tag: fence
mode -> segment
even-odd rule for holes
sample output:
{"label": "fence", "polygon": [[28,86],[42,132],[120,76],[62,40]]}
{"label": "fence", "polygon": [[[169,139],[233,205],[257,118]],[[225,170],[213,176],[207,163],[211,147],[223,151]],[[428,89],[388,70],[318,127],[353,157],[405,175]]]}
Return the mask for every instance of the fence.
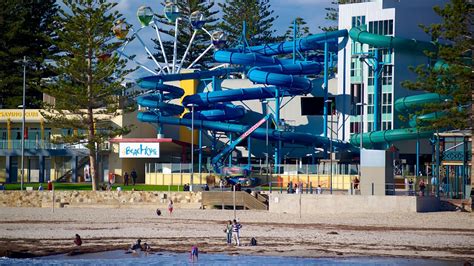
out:
{"label": "fence", "polygon": [[[277,186],[286,186],[291,182],[292,184],[300,182],[307,184],[313,183],[316,188],[318,185],[329,188],[329,184],[331,179],[330,168],[330,164],[308,165],[284,164],[280,166],[278,174],[272,173],[273,167],[265,167],[260,164],[252,164],[250,177],[259,178],[262,185]],[[216,175],[209,165],[203,165],[200,172],[198,164],[194,164],[194,171],[192,171],[192,166],[188,163],[149,163],[145,165],[145,183],[157,185],[182,185],[191,183],[191,172],[193,172],[193,184],[204,184],[208,183],[210,185],[217,184],[220,177]],[[332,183],[334,189],[349,189],[351,181],[357,176],[358,169],[356,165],[339,165],[333,164]],[[247,167],[247,164],[236,165],[242,167]]]}

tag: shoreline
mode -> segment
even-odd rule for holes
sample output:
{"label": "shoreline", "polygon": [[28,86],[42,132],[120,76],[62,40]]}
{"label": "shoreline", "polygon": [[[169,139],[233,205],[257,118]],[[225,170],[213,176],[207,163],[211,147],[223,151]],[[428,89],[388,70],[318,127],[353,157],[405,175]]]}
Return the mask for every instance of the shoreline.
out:
{"label": "shoreline", "polygon": [[[474,215],[470,213],[450,212],[415,214],[336,214],[296,217],[290,214],[277,214],[264,211],[237,211],[237,216],[243,224],[241,242],[247,246],[252,236],[258,240],[257,246],[228,247],[225,242],[225,235],[222,231],[225,221],[233,218],[233,211],[211,210],[178,209],[171,217],[166,213],[158,217],[153,210],[145,208],[120,209],[66,208],[57,209],[53,214],[49,209],[33,208],[0,208],[0,256],[22,258],[66,254],[74,250],[86,253],[120,250],[124,251],[139,238],[151,245],[153,252],[187,253],[193,244],[197,244],[201,253],[239,255],[251,255],[322,258],[365,257],[384,257],[445,260],[450,261],[474,261]],[[80,234],[84,245],[78,248],[73,246],[73,238],[76,233]]]}

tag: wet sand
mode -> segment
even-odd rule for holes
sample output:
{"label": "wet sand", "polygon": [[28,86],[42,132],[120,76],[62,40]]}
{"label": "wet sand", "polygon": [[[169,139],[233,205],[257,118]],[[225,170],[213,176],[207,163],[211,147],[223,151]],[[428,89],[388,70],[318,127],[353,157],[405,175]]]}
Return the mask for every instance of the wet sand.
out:
{"label": "wet sand", "polygon": [[[165,212],[160,216],[156,216],[155,209],[147,208],[114,209],[106,208],[67,208],[55,209],[54,214],[51,209],[33,208],[0,208],[0,256],[19,257],[29,257],[68,253],[96,252],[121,249],[125,250],[139,238],[151,245],[153,251],[188,252],[192,244],[197,244],[202,253],[215,253],[314,257],[389,256],[411,258],[429,258],[462,261],[474,261],[474,213],[448,212],[401,214],[333,214],[301,217],[288,214],[276,214],[263,211],[236,211],[242,225],[241,239],[242,247],[229,246],[225,244],[224,222],[234,218],[233,210],[204,210],[176,209],[172,216]],[[74,247],[73,240],[76,233],[81,235],[84,244],[80,247]],[[249,246],[251,236],[258,240],[258,246]]]}

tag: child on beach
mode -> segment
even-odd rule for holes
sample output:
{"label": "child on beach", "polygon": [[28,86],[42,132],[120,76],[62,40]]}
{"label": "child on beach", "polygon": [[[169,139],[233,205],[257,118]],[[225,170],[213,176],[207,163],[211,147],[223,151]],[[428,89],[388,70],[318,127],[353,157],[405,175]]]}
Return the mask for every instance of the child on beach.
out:
{"label": "child on beach", "polygon": [[171,217],[173,210],[173,202],[174,201],[170,200],[168,206],[168,210]]}
{"label": "child on beach", "polygon": [[190,258],[191,262],[195,262],[196,261],[197,263],[198,257],[198,247],[194,245],[193,245],[191,249],[190,256]]}
{"label": "child on beach", "polygon": [[227,240],[227,245],[231,245],[232,243],[232,230],[233,226],[232,225],[232,221],[228,220],[228,224],[227,224],[225,229],[224,230],[225,234],[226,232]]}
{"label": "child on beach", "polygon": [[240,246],[240,230],[242,227],[243,226],[234,219],[233,221],[232,230],[232,234],[237,246]]}

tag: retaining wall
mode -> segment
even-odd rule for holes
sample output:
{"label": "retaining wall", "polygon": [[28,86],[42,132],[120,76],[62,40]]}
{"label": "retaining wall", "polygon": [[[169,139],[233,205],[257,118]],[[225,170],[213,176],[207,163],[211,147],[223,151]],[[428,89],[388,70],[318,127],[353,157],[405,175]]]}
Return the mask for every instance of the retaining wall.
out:
{"label": "retaining wall", "polygon": [[[162,192],[140,191],[54,191],[54,201],[56,206],[81,207],[153,207],[166,205],[171,198],[175,205],[184,208],[188,207],[193,208],[199,208],[202,197],[200,192]],[[53,203],[53,191],[0,191],[0,207],[52,207]]]}
{"label": "retaining wall", "polygon": [[276,213],[286,213],[299,214],[300,210],[300,195],[301,195],[301,214],[308,214],[343,213],[385,213],[396,212],[401,213],[438,211],[440,207],[440,203],[438,199],[434,197],[395,196],[366,196],[356,195],[352,196],[342,195],[322,195],[300,194],[286,194],[273,193],[269,195],[269,211]]}

